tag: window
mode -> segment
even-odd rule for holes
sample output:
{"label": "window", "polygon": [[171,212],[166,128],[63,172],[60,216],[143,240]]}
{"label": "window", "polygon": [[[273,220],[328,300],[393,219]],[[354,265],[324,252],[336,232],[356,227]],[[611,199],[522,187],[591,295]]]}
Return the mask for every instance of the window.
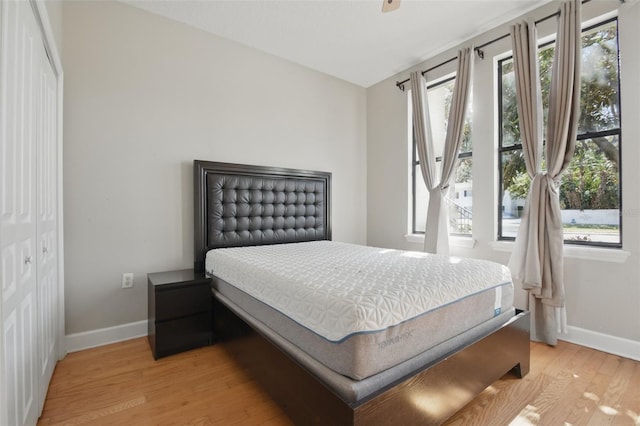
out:
{"label": "window", "polygon": [[[465,124],[456,175],[454,184],[450,186],[449,194],[446,198],[449,209],[449,230],[451,234],[471,236],[472,228],[472,149],[470,115],[469,110]],[[441,165],[448,118],[455,81],[455,76],[427,87],[427,92],[434,145],[436,156],[436,175],[439,179],[441,171]],[[412,233],[417,234],[424,234],[425,230],[428,201],[428,192],[421,173],[415,138],[413,138],[412,149],[413,154],[412,167],[413,220]]]}
{"label": "window", "polygon": [[[582,33],[581,94],[581,111],[575,151],[569,167],[561,177],[560,201],[566,243],[604,246],[621,247],[621,172],[620,168],[621,148],[621,137],[619,85],[619,55],[616,18],[586,29]],[[506,58],[498,62],[499,110],[500,131],[498,163],[500,172],[499,189],[500,198],[498,239],[508,240],[516,237],[530,182],[525,166],[519,132],[515,88],[515,81],[512,58]],[[554,45],[550,43],[539,47],[540,70],[545,129]],[[545,167],[544,150],[541,167]]]}

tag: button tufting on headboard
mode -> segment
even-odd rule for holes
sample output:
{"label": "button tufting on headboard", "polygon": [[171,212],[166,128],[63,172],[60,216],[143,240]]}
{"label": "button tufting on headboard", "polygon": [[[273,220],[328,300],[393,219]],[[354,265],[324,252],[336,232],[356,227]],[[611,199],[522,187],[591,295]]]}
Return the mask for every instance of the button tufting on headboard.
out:
{"label": "button tufting on headboard", "polygon": [[194,264],[196,271],[204,271],[204,257],[208,250],[215,248],[331,239],[330,212],[331,173],[226,163],[211,162],[195,160],[194,165],[194,210],[195,215],[194,232],[195,259]]}
{"label": "button tufting on headboard", "polygon": [[324,212],[323,205],[324,183],[312,180],[301,180],[254,177],[239,177],[213,173],[208,173],[207,178],[208,193],[207,202],[209,206],[207,246],[211,248],[253,244],[266,244],[285,241],[293,242],[315,240],[324,232]]}

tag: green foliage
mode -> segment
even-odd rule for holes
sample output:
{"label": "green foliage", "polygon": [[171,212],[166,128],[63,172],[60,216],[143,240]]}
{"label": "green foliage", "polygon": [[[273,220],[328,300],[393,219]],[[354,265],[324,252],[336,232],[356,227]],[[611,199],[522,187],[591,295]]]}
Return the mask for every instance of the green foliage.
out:
{"label": "green foliage", "polygon": [[522,150],[511,151],[510,155],[503,156],[503,174],[502,178],[503,182],[503,188],[507,189],[515,198],[526,198],[526,191],[523,197],[517,195],[517,189],[512,187],[520,175],[524,175],[528,177],[524,158]]}
{"label": "green foliage", "polygon": [[578,141],[571,167],[562,175],[562,190],[560,196],[561,209],[610,209],[619,208],[619,185],[617,164],[607,159],[603,152],[594,148],[595,144],[591,141]]}
{"label": "green foliage", "polygon": [[459,162],[456,175],[456,183],[462,183],[470,181],[472,178],[472,158],[461,158]]}
{"label": "green foliage", "polygon": [[528,193],[531,181],[530,176],[526,173],[519,173],[512,178],[510,189],[509,187],[509,192],[513,198],[518,198],[525,199]]}
{"label": "green foliage", "polygon": [[[591,132],[619,128],[619,123],[617,30],[615,25],[610,25],[583,35],[581,90],[581,115],[579,123],[579,133]],[[601,137],[577,142],[575,153],[569,168],[562,176],[560,198],[562,209],[612,209],[619,208],[619,165],[617,137]],[[512,61],[503,61],[502,69],[502,146],[507,147],[521,144],[515,89],[515,81]],[[503,163],[502,185],[514,198],[526,198],[530,182],[525,166],[522,149],[503,154]],[[545,127],[554,50],[552,45],[540,49],[539,54],[540,73]]]}
{"label": "green foliage", "polygon": [[502,62],[502,139],[502,146],[510,146],[520,144],[520,134],[516,95],[514,71],[513,61]]}
{"label": "green foliage", "polygon": [[618,72],[618,57],[616,33],[615,25],[582,36],[582,54],[581,111],[579,126],[582,132],[587,132],[605,130],[612,128],[619,127]]}

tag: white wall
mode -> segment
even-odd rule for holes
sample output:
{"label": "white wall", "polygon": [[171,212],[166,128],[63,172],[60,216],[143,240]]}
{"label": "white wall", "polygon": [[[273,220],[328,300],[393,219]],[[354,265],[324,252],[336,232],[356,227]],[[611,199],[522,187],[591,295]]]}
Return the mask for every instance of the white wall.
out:
{"label": "white wall", "polygon": [[[640,180],[640,147],[637,142],[640,138],[640,44],[640,2],[622,5],[617,1],[589,2],[583,6],[583,17],[590,18],[619,8],[622,97],[623,251],[631,253],[624,263],[580,259],[566,256],[565,279],[568,321],[573,331],[584,331],[591,336],[599,333],[631,343],[632,350],[637,350],[640,339],[640,197],[636,183]],[[410,215],[409,122],[407,115],[407,94],[395,88],[395,81],[408,78],[410,69],[368,88],[367,93],[368,172],[367,225],[368,245],[419,250],[422,245],[405,240]],[[495,90],[496,63],[493,58],[510,50],[509,38],[485,48],[485,60],[475,59],[473,124],[474,158],[474,248],[453,245],[453,254],[489,259],[506,264],[510,253],[496,249],[497,221],[497,148]],[[451,50],[427,61],[414,68],[423,70],[455,56],[457,51]],[[508,26],[504,25],[472,41],[477,45],[509,32]],[[556,2],[526,15],[538,19],[558,10]],[[456,70],[455,62],[426,75],[429,81]],[[540,26],[541,36],[554,31],[554,19]],[[524,305],[524,293],[521,289],[517,295],[517,304]],[[577,253],[597,259],[596,250]]]}
{"label": "white wall", "polygon": [[[66,313],[67,335],[147,319],[146,273],[188,267],[193,265],[193,228],[192,161],[196,159],[329,171],[333,173],[333,239],[365,244],[366,238],[366,90],[345,82],[166,19],[117,2],[63,2],[63,65],[65,70],[64,179],[66,265]],[[121,290],[120,281],[122,272],[136,273],[134,289]]]}

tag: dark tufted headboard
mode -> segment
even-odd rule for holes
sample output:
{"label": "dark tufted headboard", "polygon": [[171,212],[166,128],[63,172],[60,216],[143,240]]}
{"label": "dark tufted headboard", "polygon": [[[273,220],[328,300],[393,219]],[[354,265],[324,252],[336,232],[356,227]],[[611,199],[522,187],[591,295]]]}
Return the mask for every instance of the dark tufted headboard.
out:
{"label": "dark tufted headboard", "polygon": [[194,267],[197,273],[204,271],[204,262],[207,251],[214,248],[283,243],[331,239],[330,212],[330,197],[331,173],[194,160],[194,209],[195,217],[194,236],[195,250]]}

